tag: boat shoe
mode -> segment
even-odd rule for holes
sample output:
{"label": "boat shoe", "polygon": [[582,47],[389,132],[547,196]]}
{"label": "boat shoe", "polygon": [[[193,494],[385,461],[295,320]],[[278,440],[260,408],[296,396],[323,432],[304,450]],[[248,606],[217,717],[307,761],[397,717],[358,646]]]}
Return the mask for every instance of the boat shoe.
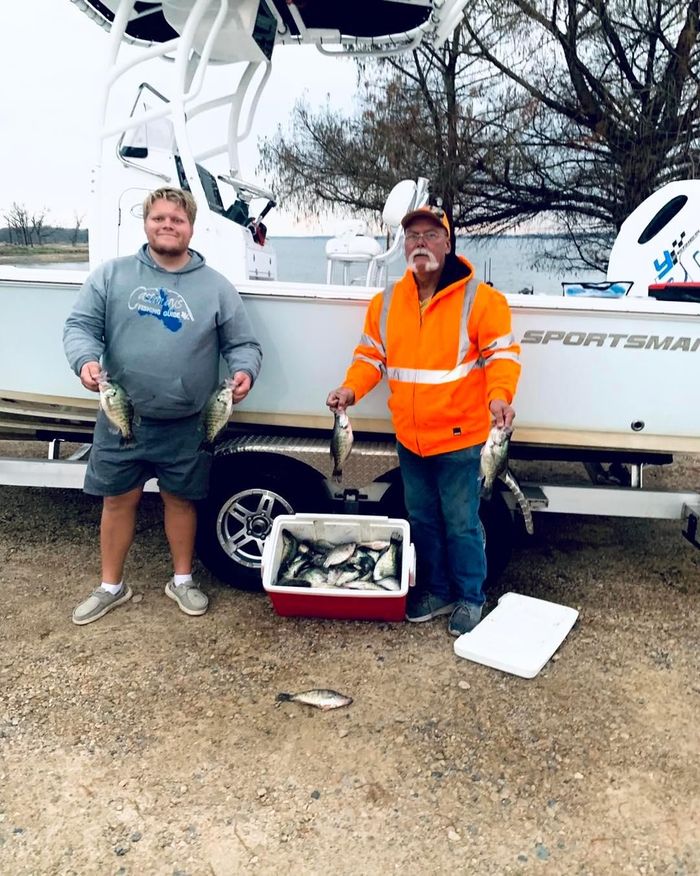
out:
{"label": "boat shoe", "polygon": [[425,592],[413,600],[409,600],[406,613],[406,619],[411,622],[417,623],[427,621],[442,615],[450,614],[456,606],[456,602],[435,595],[429,592]]}
{"label": "boat shoe", "polygon": [[481,619],[482,607],[466,602],[459,602],[452,613],[448,625],[448,632],[452,635],[457,637],[471,631],[477,626]]}
{"label": "boat shoe", "polygon": [[208,598],[193,580],[184,583],[176,587],[174,584],[174,579],[170,579],[165,587],[165,592],[167,596],[176,601],[180,609],[185,613],[191,616],[198,616],[204,614],[207,610],[209,602]]}
{"label": "boat shoe", "polygon": [[100,587],[93,591],[88,598],[79,604],[73,612],[72,619],[75,624],[80,625],[88,624],[100,618],[113,609],[131,599],[133,594],[128,585],[122,585],[121,589],[115,595]]}

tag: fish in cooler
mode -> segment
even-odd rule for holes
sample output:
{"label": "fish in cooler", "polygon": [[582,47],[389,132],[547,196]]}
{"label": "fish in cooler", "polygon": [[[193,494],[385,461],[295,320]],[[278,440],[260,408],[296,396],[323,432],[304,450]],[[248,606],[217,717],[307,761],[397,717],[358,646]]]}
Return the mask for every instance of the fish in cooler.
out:
{"label": "fish in cooler", "polygon": [[339,588],[358,590],[394,592],[401,590],[400,580],[402,541],[401,533],[394,533],[389,541],[355,542],[346,542],[336,545],[323,541],[298,541],[290,532],[282,530],[282,555],[275,586],[286,587]]}

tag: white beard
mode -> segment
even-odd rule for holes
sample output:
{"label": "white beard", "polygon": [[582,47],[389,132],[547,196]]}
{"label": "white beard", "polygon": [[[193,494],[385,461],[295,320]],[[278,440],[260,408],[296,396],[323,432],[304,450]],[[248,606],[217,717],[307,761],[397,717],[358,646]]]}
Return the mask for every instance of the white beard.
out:
{"label": "white beard", "polygon": [[421,270],[427,272],[433,272],[439,269],[439,263],[433,254],[428,249],[418,248],[412,252],[408,260],[408,268],[415,273],[418,270],[415,263],[416,257],[421,256],[427,257],[428,260],[426,264],[421,265]]}

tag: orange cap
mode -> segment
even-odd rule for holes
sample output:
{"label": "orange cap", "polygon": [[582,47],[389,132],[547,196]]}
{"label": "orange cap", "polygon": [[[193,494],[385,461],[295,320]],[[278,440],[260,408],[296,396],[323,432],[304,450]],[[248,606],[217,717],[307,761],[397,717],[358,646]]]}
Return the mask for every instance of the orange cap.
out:
{"label": "orange cap", "polygon": [[405,231],[409,225],[416,219],[423,219],[431,221],[437,226],[443,228],[447,233],[449,239],[450,235],[450,228],[448,219],[446,213],[442,208],[434,206],[425,206],[412,211],[406,214],[400,222]]}

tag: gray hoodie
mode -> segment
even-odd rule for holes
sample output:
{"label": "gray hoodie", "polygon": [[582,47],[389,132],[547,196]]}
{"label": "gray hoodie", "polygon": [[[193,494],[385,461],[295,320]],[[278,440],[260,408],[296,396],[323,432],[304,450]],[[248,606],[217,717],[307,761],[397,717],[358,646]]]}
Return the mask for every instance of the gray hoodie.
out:
{"label": "gray hoodie", "polygon": [[224,276],[206,265],[203,256],[191,250],[191,259],[182,269],[171,272],[158,266],[151,258],[146,243],[136,255],[110,260],[91,273],[82,287],[72,311],[65,324],[63,336],[65,353],[71,367],[77,375],[88,361],[101,361],[109,377],[122,386],[132,400],[136,414],[161,419],[180,418],[200,412],[219,381],[220,355],[224,360],[229,372],[245,371],[255,380],[260,370],[262,353],[238,292]]}

